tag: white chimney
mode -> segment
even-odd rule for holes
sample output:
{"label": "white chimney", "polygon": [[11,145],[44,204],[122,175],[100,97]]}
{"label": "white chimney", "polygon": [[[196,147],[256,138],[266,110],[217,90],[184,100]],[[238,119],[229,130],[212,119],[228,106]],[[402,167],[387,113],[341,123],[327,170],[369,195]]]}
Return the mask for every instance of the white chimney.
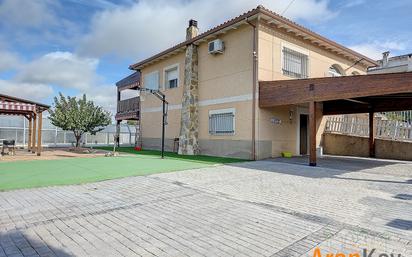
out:
{"label": "white chimney", "polygon": [[387,51],[383,53],[382,65],[383,67],[387,67],[388,63],[388,58],[390,53],[391,52]]}

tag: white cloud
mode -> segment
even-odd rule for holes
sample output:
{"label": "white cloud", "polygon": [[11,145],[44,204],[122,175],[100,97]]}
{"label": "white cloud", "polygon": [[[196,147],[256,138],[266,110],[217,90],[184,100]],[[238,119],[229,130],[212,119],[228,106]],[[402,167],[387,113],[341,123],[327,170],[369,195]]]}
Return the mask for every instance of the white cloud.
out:
{"label": "white cloud", "polygon": [[51,86],[43,84],[20,83],[15,81],[0,80],[0,92],[9,95],[17,97],[31,100],[36,101],[40,101],[46,98],[51,96],[53,94],[53,90]]}
{"label": "white cloud", "polygon": [[99,62],[97,59],[80,57],[70,52],[51,52],[23,66],[23,67],[17,75],[16,80],[21,82],[43,84],[50,84],[60,86],[67,88],[83,89],[87,89],[95,85],[98,81],[98,77],[96,74],[96,69]]}
{"label": "white cloud", "polygon": [[94,1],[86,0],[88,1],[80,0],[70,0],[68,1],[72,2],[76,4],[79,4],[83,6],[89,7],[104,8],[112,8],[116,6],[116,4],[110,1],[104,0],[92,0]]}
{"label": "white cloud", "polygon": [[348,47],[356,51],[365,55],[366,56],[376,60],[381,59],[382,59],[382,53],[386,51],[402,51],[406,49],[406,45],[403,43],[395,41],[390,41],[382,42],[378,41],[374,41],[372,42],[366,43],[350,46]]}
{"label": "white cloud", "polygon": [[100,85],[89,89],[81,91],[78,95],[78,97],[80,97],[84,94],[86,94],[88,100],[92,100],[96,105],[100,106],[114,115],[116,112],[117,104],[116,93],[117,91],[115,86],[113,85]]}
{"label": "white cloud", "polygon": [[[0,92],[18,97],[40,101],[45,99],[63,88],[74,89],[78,92],[85,93],[100,105],[109,110],[115,110],[116,95],[115,86],[99,86],[100,82],[100,78],[97,74],[96,70],[99,63],[97,59],[80,57],[70,52],[51,52],[31,61],[27,63],[18,62],[17,74],[9,80],[0,80]],[[0,61],[0,71],[2,67],[2,61]],[[6,51],[4,56],[10,55]],[[13,60],[11,54],[8,59]],[[3,65],[6,68],[10,66]]]}
{"label": "white cloud", "polygon": [[3,50],[0,50],[0,72],[4,71],[13,70],[19,67],[21,63],[20,59],[18,55],[12,52],[7,51]]}
{"label": "white cloud", "polygon": [[46,0],[3,0],[0,4],[0,18],[3,24],[7,24],[14,28],[19,27],[30,27],[28,28],[38,27],[42,26],[46,24],[49,25],[56,22],[55,16],[51,12],[49,7],[52,3],[52,1]]}
{"label": "white cloud", "polygon": [[[204,31],[223,22],[228,19],[254,8],[259,4],[281,14],[289,4],[291,0],[281,0],[277,1],[269,0],[228,0],[223,2],[219,0],[199,1],[167,0],[141,0],[131,6],[114,8],[98,13],[94,18],[91,24],[90,33],[84,37],[78,50],[82,54],[97,56],[109,54],[138,58],[146,57],[184,39],[187,22],[191,17],[199,21],[200,30]],[[323,21],[334,17],[335,13],[328,8],[328,0],[296,0],[288,9],[284,16],[293,19],[301,19],[313,22]]]}
{"label": "white cloud", "polygon": [[343,3],[342,7],[347,8],[351,8],[361,5],[365,4],[365,0],[348,0]]}

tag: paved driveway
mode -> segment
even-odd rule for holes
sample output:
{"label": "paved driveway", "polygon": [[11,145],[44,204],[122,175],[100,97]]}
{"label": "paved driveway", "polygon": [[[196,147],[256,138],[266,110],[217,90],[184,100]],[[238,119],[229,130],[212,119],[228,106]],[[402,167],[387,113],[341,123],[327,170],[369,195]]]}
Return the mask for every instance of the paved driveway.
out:
{"label": "paved driveway", "polygon": [[321,163],[321,167],[314,168],[302,165],[300,158],[286,162],[282,159],[207,168],[171,173],[121,179],[83,185],[0,192],[0,256],[187,256],[312,256],[317,246],[325,257],[328,252],[354,253],[376,249],[371,256],[377,256],[382,253],[394,253],[412,257],[412,163],[381,161],[329,159]]}

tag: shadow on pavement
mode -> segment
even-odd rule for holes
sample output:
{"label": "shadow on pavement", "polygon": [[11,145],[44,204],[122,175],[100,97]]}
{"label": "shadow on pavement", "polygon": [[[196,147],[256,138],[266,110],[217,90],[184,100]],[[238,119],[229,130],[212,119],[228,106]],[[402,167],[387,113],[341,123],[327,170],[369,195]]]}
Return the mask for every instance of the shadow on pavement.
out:
{"label": "shadow on pavement", "polygon": [[[409,163],[407,162],[393,160],[389,160],[375,159],[354,157],[336,156],[325,156],[317,159],[317,167],[330,169],[341,170],[348,172],[353,171],[357,171],[379,167],[397,164],[404,163]],[[297,156],[299,157],[285,158],[280,158],[267,159],[275,162],[288,163],[308,166],[308,156]]]}
{"label": "shadow on pavement", "polygon": [[392,165],[407,164],[412,165],[412,162],[391,160],[384,160],[354,157],[326,156],[318,159],[318,164],[315,168],[308,165],[308,157],[304,156],[297,156],[299,157],[285,158],[274,158],[256,162],[252,162],[229,164],[227,165],[252,169],[263,171],[274,172],[291,175],[312,178],[332,178],[346,180],[387,183],[404,184],[411,184],[412,180],[407,180],[403,181],[399,180],[371,179],[363,177],[341,177],[340,175],[347,173],[362,171],[379,167],[389,167]]}
{"label": "shadow on pavement", "polygon": [[412,220],[395,219],[386,224],[388,226],[398,229],[410,231],[412,231]]}
{"label": "shadow on pavement", "polygon": [[4,232],[0,232],[0,256],[54,256],[65,257],[74,256],[61,249],[58,249],[47,244],[43,242],[28,235],[25,235],[24,231],[16,230],[12,230]]}

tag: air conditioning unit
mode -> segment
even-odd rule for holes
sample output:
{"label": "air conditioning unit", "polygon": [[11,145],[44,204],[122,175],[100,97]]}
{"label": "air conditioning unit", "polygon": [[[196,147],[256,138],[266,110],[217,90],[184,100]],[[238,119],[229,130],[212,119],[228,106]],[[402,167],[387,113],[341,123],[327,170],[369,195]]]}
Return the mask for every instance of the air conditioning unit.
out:
{"label": "air conditioning unit", "polygon": [[208,45],[208,50],[209,54],[219,54],[223,53],[224,49],[224,42],[220,39],[216,39],[214,40],[209,42]]}

